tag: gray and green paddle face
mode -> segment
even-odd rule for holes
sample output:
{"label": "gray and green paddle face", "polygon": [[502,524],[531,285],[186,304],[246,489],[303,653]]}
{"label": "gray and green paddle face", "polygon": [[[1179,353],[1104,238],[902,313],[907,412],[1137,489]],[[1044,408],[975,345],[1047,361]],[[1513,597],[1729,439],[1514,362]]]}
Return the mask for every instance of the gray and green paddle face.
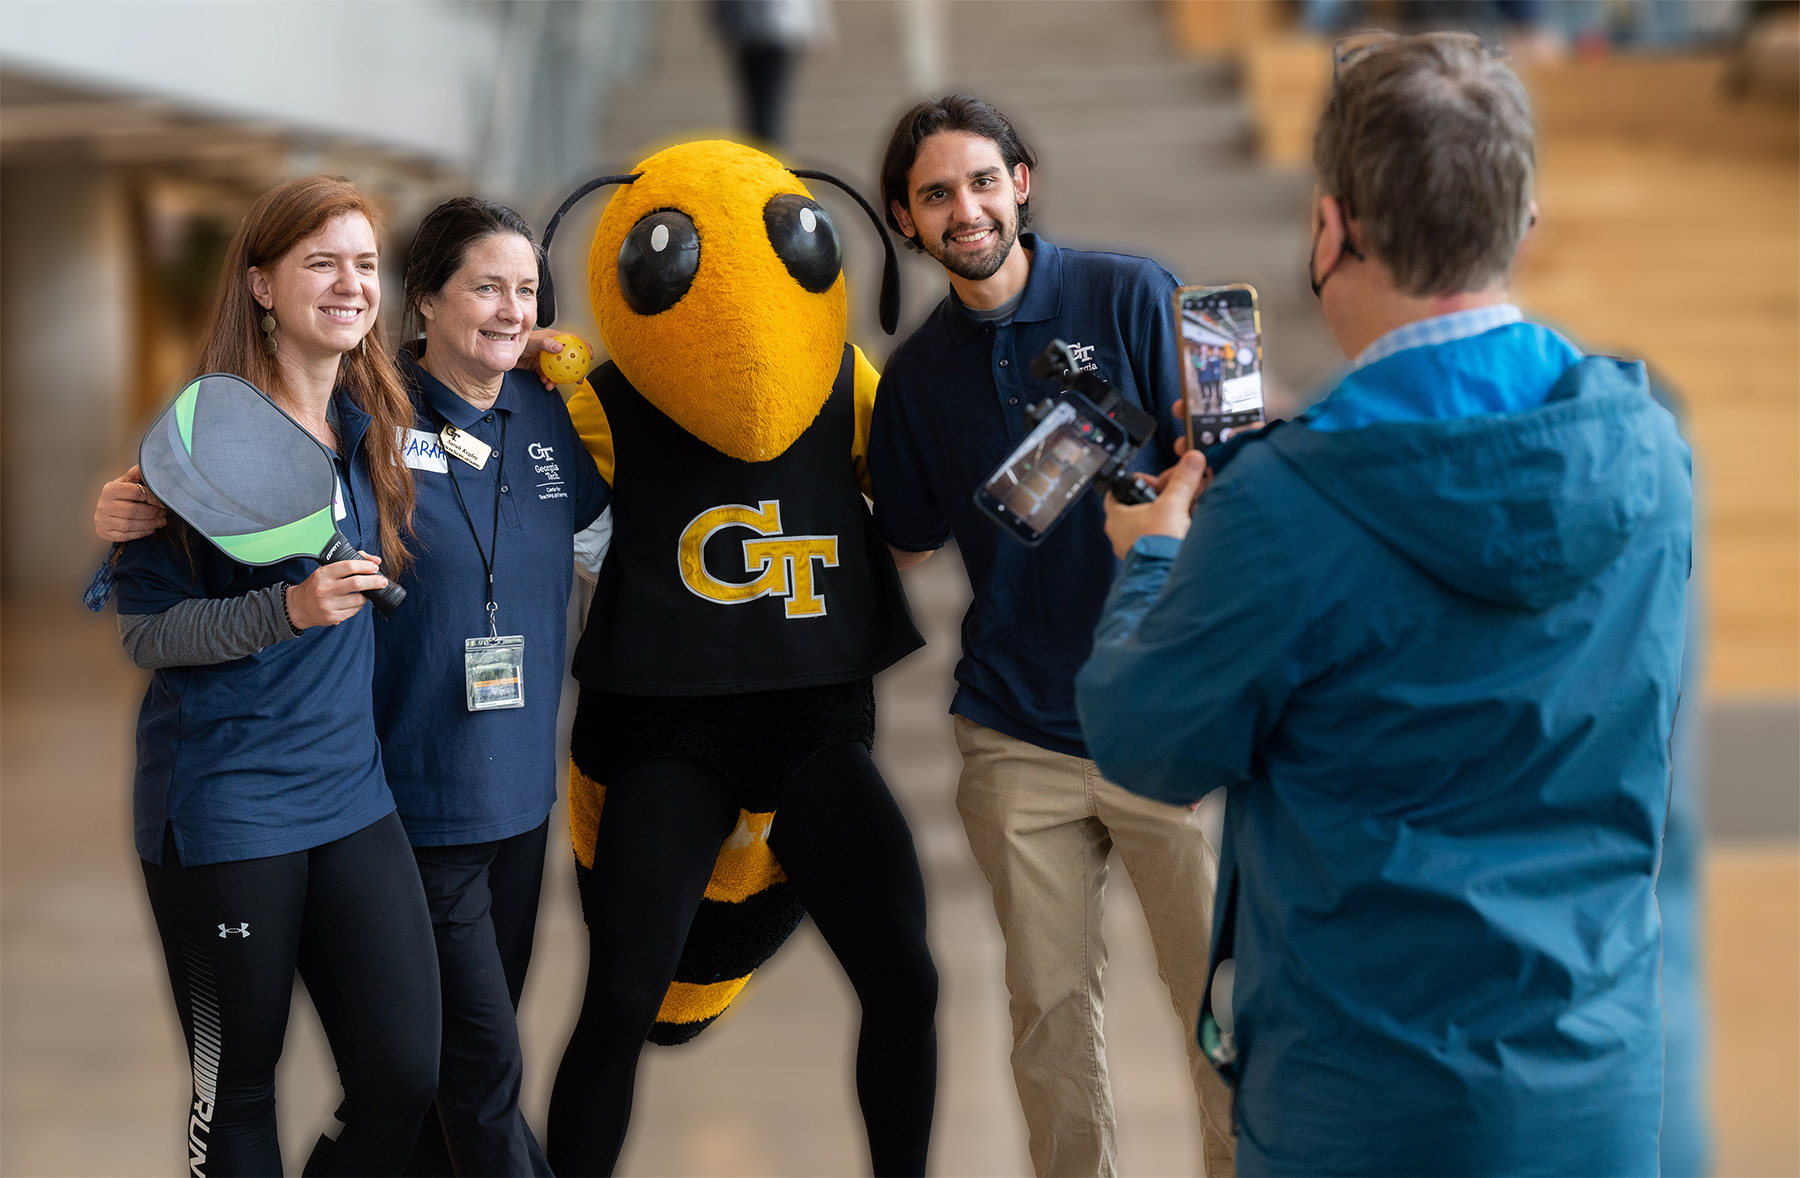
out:
{"label": "gray and green paddle face", "polygon": [[148,430],[139,453],[145,483],[166,506],[233,559],[249,565],[266,565],[301,556],[317,558],[329,548],[337,531],[332,511],[336,482],[333,460],[317,440],[250,383],[231,374],[209,374],[191,382]]}

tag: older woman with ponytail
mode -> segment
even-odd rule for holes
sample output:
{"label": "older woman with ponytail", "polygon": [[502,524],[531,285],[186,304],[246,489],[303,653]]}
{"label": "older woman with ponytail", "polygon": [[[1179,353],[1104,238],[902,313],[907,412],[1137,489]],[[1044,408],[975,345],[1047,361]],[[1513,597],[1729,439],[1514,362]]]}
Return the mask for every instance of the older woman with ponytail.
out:
{"label": "older woman with ponytail", "polygon": [[397,1174],[406,1163],[437,1081],[440,1006],[432,928],[418,872],[384,775],[371,698],[376,626],[364,594],[406,568],[415,485],[398,449],[414,410],[389,358],[369,342],[380,310],[376,211],[348,182],[320,176],[281,184],[257,200],[231,241],[214,310],[194,370],[236,373],[259,387],[331,451],[337,467],[337,526],[367,557],[325,565],[300,558],[264,568],[237,565],[177,523],[123,546],[116,569],[121,634],[132,661],[155,671],[139,715],[135,799],[136,841],[192,1065],[193,1093],[185,1135],[189,1173],[280,1174],[273,1085],[297,968],[321,1012],[347,1092],[340,1135],[318,1141],[306,1174]]}

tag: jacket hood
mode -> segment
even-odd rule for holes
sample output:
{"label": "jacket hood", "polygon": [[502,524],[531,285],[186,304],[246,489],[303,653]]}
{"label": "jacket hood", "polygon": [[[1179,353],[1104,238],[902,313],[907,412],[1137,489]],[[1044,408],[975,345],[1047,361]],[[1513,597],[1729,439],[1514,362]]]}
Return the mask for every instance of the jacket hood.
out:
{"label": "jacket hood", "polygon": [[[1579,359],[1557,379],[1541,407],[1521,412],[1425,421],[1387,422],[1335,433],[1295,426],[1272,432],[1267,443],[1306,481],[1369,531],[1435,578],[1471,596],[1508,606],[1539,609],[1574,595],[1617,558],[1635,531],[1658,506],[1659,447],[1674,438],[1672,421],[1650,396],[1644,364],[1595,356]],[[1346,381],[1383,379],[1375,365]]]}

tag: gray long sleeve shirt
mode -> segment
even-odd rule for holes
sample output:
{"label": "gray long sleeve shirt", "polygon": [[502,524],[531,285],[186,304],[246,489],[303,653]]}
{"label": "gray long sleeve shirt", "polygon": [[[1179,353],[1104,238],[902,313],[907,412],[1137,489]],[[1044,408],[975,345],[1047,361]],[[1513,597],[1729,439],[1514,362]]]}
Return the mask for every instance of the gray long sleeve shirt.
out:
{"label": "gray long sleeve shirt", "polygon": [[284,595],[288,585],[279,583],[238,597],[222,599],[198,598],[179,603],[158,614],[118,615],[119,630],[125,651],[134,664],[144,669],[217,664],[254,654],[272,645],[299,636],[288,617]]}

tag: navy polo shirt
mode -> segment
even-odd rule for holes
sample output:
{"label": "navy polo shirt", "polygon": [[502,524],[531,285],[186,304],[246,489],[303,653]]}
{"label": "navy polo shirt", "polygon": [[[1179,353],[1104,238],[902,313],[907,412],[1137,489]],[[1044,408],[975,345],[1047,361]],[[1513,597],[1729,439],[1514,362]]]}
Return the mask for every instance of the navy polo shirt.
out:
{"label": "navy polo shirt", "polygon": [[1023,234],[1018,243],[1034,252],[1023,299],[1010,322],[995,324],[975,319],[952,291],[892,355],[881,378],[873,414],[868,457],[877,526],[892,545],[907,551],[927,551],[955,537],[972,583],[973,601],[964,619],[953,713],[1041,747],[1080,756],[1087,755],[1074,704],[1073,678],[1086,659],[1117,563],[1104,530],[1104,509],[1098,495],[1085,495],[1037,548],[1028,548],[1003,532],[972,500],[976,489],[1031,430],[1024,408],[1061,390],[1058,382],[1033,378],[1028,365],[1052,339],[1062,338],[1126,398],[1157,415],[1158,434],[1133,463],[1136,470],[1159,471],[1174,462],[1173,444],[1182,430],[1171,409],[1181,392],[1173,301],[1178,280],[1154,262],[1130,256],[1059,249],[1033,234]]}
{"label": "navy polo shirt", "polygon": [[[154,672],[139,713],[133,813],[137,851],[143,859],[161,865],[165,824],[172,829],[180,862],[190,866],[274,856],[314,848],[362,829],[395,809],[385,781],[369,698],[374,658],[373,607],[337,625],[314,627],[247,657],[205,666],[163,668]],[[191,598],[228,599],[279,583],[299,584],[319,566],[310,558],[257,567],[240,564],[190,532],[185,553],[176,527],[123,546],[116,575],[118,610],[125,615],[155,615]],[[339,393],[333,404],[340,441],[352,460],[337,461],[342,535],[364,552],[379,553],[377,505],[361,443],[370,419]]]}
{"label": "navy polo shirt", "polygon": [[[414,398],[416,420],[401,449],[416,485],[414,565],[399,579],[409,595],[401,608],[378,627],[375,673],[375,716],[390,785],[411,842],[418,847],[494,841],[531,830],[544,821],[555,802],[558,771],[556,720],[565,669],[566,610],[573,576],[573,535],[599,517],[611,494],[577,435],[561,399],[526,372],[508,373],[493,407],[478,410],[403,354],[400,361]],[[466,707],[464,641],[489,635],[483,553],[493,553],[498,634],[524,636],[524,707],[471,712]],[[445,453],[436,442],[445,421],[498,449],[480,471]]]}

